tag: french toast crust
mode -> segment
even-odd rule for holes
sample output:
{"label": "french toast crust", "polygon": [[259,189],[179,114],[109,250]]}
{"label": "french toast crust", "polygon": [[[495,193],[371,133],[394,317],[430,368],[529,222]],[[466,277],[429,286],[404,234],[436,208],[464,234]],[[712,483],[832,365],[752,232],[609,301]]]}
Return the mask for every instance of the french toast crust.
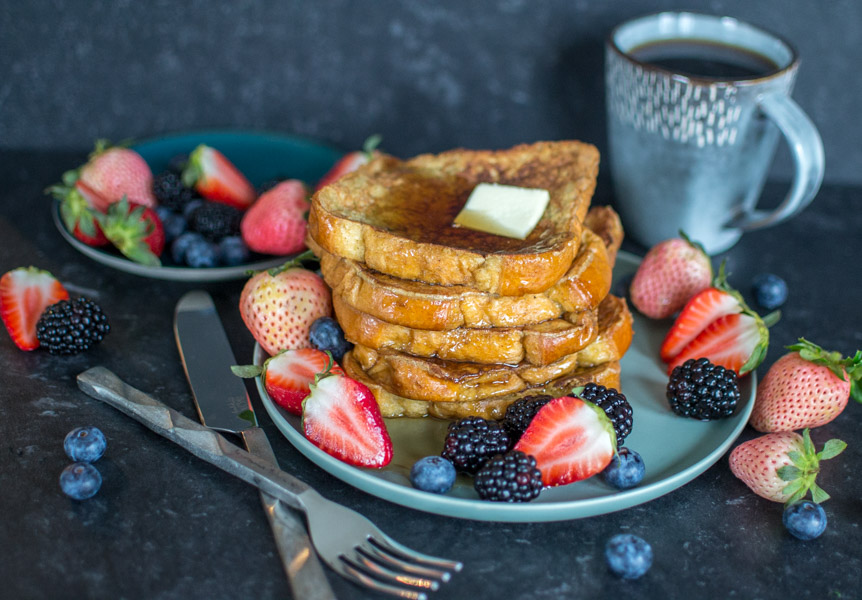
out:
{"label": "french toast crust", "polygon": [[[462,286],[441,286],[403,280],[372,270],[361,264],[334,256],[319,247],[313,240],[309,240],[310,248],[320,257],[322,274],[334,293],[357,310],[393,324],[424,330],[453,329],[459,327],[519,327],[562,317],[567,313],[583,312],[594,309],[610,290],[613,264],[608,255],[615,256],[622,239],[622,228],[618,217],[612,209],[602,210],[600,218],[590,218],[595,208],[586,216],[594,228],[584,228],[578,254],[566,274],[544,293],[516,296],[503,296],[482,292]],[[611,245],[606,247],[602,239],[611,240]]]}
{"label": "french toast crust", "polygon": [[[367,264],[370,268],[404,279],[413,279],[440,285],[464,285],[503,296],[543,292],[564,274],[575,257],[580,240],[580,229],[595,188],[599,157],[594,146],[574,141],[523,144],[507,150],[491,151],[457,149],[435,155],[425,154],[403,162],[388,156],[379,157],[315,193],[308,219],[308,238],[335,256]],[[526,240],[516,240],[451,225],[474,186],[482,181],[548,189],[551,200],[541,220]]]}

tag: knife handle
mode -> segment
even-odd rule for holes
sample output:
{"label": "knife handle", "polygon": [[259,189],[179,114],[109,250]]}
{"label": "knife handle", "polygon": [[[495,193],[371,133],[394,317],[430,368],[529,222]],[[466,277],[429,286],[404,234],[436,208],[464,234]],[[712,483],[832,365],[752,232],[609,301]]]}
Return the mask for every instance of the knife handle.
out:
{"label": "knife handle", "polygon": [[214,431],[188,418],[141,391],[125,383],[112,372],[104,367],[94,367],[78,375],[77,379],[79,388],[85,393],[112,406],[143,424],[152,430],[176,443],[198,457],[278,498],[291,507],[306,513],[305,497],[318,497],[317,493],[308,485],[274,466],[231,443]]}
{"label": "knife handle", "polygon": [[[273,532],[282,562],[288,577],[294,598],[305,600],[335,600],[335,595],[331,588],[316,554],[312,549],[301,517],[272,496],[261,490],[260,497]],[[249,453],[277,466],[277,460],[264,431],[259,427],[253,427],[240,432]]]}

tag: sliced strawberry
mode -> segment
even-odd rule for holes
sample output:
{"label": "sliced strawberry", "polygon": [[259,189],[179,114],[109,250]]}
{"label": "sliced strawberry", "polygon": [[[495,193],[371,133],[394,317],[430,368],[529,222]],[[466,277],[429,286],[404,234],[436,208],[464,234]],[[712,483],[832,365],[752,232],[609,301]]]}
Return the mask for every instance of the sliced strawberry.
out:
{"label": "sliced strawberry", "polygon": [[219,151],[211,147],[200,144],[191,154],[182,175],[183,183],[188,187],[194,187],[201,195],[210,200],[223,203],[244,210],[250,206],[256,198],[256,192],[253,186],[237,167]]}
{"label": "sliced strawberry", "polygon": [[698,334],[669,364],[668,373],[689,359],[708,358],[712,363],[732,370],[741,375],[753,370],[762,362],[768,349],[769,335],[768,329],[763,319],[753,313],[736,313],[719,317]]}
{"label": "sliced strawberry", "polygon": [[321,378],[316,384],[310,384],[310,393],[303,402],[303,432],[307,439],[325,452],[351,465],[378,468],[387,465],[392,460],[392,444],[374,396],[364,384],[343,375],[332,375]]}
{"label": "sliced strawberry", "polygon": [[611,422],[602,409],[591,403],[575,397],[568,396],[552,400],[540,409],[514,448],[535,457],[545,486],[558,486],[585,479],[602,471],[611,461],[616,450],[616,436]]}
{"label": "sliced strawberry", "polygon": [[347,154],[337,161],[329,171],[320,179],[315,188],[315,192],[325,186],[332,183],[344,175],[355,170],[379,154],[376,148],[379,144],[382,138],[378,135],[372,135],[364,142],[362,151],[354,151]]}
{"label": "sliced strawberry", "polygon": [[729,314],[742,312],[744,308],[737,295],[726,290],[715,287],[710,287],[695,295],[685,306],[666,335],[660,350],[660,357],[663,362],[669,362],[673,359],[702,331],[710,324],[718,318]]}
{"label": "sliced strawberry", "polygon": [[162,223],[155,211],[148,207],[128,202],[125,197],[109,206],[107,212],[99,217],[99,222],[106,237],[121,253],[132,261],[151,266],[157,266],[161,264],[159,258],[164,248],[165,242],[165,235]]}
{"label": "sliced strawberry", "polygon": [[0,316],[13,341],[22,350],[29,351],[38,348],[40,344],[36,336],[36,324],[46,308],[58,302],[69,298],[68,293],[61,283],[48,272],[31,266],[18,268],[8,272],[0,278]]}
{"label": "sliced strawberry", "polygon": [[325,352],[311,348],[293,350],[285,350],[265,361],[262,366],[250,365],[232,367],[233,372],[239,376],[247,378],[263,374],[265,389],[272,400],[283,409],[295,415],[302,415],[302,401],[309,395],[309,387],[316,376],[329,369],[329,373],[343,375],[345,374],[341,367],[332,360]]}

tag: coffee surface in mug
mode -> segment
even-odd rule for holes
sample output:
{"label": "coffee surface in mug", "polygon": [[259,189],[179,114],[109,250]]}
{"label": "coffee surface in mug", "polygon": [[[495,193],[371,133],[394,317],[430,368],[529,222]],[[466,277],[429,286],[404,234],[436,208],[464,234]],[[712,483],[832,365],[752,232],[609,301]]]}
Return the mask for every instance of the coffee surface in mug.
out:
{"label": "coffee surface in mug", "polygon": [[628,54],[636,60],[660,67],[672,72],[699,78],[736,80],[761,77],[778,69],[778,65],[763,55],[741,48],[723,44],[697,40],[665,40],[642,45],[631,50]]}

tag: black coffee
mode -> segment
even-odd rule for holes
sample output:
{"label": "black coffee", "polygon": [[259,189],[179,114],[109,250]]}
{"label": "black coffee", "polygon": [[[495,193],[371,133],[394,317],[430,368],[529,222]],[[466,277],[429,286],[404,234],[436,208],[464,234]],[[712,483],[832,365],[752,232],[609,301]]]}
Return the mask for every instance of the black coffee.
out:
{"label": "black coffee", "polygon": [[628,54],[639,61],[649,63],[680,74],[696,77],[715,79],[743,79],[760,77],[778,69],[778,65],[767,57],[742,48],[700,40],[671,40],[651,43],[634,48]]}

